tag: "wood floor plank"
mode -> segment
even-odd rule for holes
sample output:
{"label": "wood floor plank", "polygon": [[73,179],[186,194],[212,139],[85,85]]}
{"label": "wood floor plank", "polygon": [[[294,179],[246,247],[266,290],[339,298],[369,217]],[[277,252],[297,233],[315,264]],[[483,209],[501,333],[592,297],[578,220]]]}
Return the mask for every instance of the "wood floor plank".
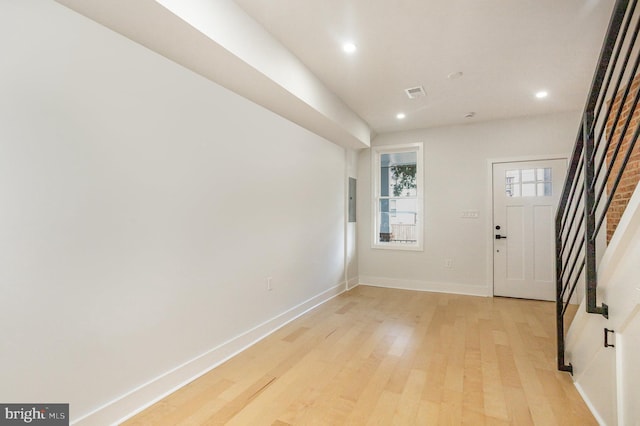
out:
{"label": "wood floor plank", "polygon": [[420,292],[360,286],[325,303],[127,421],[126,425],[250,425],[254,426],[347,425],[587,425],[597,424],[567,375],[556,371],[554,307],[553,303],[501,298],[488,298]]}
{"label": "wood floor plank", "polygon": [[498,344],[494,341],[495,330],[492,330],[492,324],[490,320],[481,320],[479,324],[480,348],[481,354],[482,381],[483,404],[486,415],[496,420],[508,420],[508,414],[504,392],[501,379],[497,352],[496,348]]}
{"label": "wood floor plank", "polygon": [[418,415],[421,403],[421,395],[427,380],[426,372],[418,370],[411,370],[407,379],[406,385],[403,390],[399,401],[394,419],[394,423],[405,425],[418,424]]}
{"label": "wood floor plank", "polygon": [[384,391],[386,385],[395,367],[400,358],[393,356],[387,356],[377,362],[374,370],[373,368],[370,376],[362,381],[362,390],[354,406],[353,410],[347,418],[347,422],[353,424],[365,424],[371,416],[373,410]]}
{"label": "wood floor plank", "polygon": [[423,400],[420,404],[416,419],[416,425],[438,425],[441,406],[439,403],[428,401]]}
{"label": "wood floor plank", "polygon": [[510,423],[516,425],[528,426],[534,424],[529,407],[527,399],[524,392],[521,388],[507,388],[505,390],[505,394]]}
{"label": "wood floor plank", "polygon": [[292,333],[286,336],[283,340],[289,342],[293,342],[299,337],[309,330],[309,328],[307,327],[300,327]]}
{"label": "wood floor plank", "polygon": [[272,384],[278,378],[270,375],[265,375],[246,389],[243,393],[239,395],[227,404],[220,410],[215,413],[207,420],[206,424],[225,424],[251,402],[255,398]]}

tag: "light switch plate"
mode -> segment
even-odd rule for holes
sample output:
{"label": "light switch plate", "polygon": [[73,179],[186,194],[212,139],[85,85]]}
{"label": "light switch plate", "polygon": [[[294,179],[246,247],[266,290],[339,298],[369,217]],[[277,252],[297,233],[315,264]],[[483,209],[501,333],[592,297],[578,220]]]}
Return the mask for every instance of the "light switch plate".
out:
{"label": "light switch plate", "polygon": [[461,212],[461,218],[470,219],[475,219],[479,218],[479,212],[476,210],[465,210]]}

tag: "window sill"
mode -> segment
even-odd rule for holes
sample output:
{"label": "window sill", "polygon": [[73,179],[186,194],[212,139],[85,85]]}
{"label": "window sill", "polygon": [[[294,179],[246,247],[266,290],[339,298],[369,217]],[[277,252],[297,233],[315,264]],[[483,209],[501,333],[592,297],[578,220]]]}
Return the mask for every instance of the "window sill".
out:
{"label": "window sill", "polygon": [[424,251],[420,245],[413,245],[393,244],[374,244],[370,247],[373,249],[389,250],[406,251]]}

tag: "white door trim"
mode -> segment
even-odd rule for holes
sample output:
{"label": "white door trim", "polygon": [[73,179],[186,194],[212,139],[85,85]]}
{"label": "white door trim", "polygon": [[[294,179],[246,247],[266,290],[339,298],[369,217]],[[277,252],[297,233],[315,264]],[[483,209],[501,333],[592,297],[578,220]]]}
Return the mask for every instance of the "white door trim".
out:
{"label": "white door trim", "polygon": [[568,165],[570,154],[551,154],[545,155],[541,155],[519,156],[509,157],[491,158],[487,159],[487,166],[486,183],[487,181],[486,209],[490,214],[486,221],[486,247],[485,251],[486,255],[486,275],[488,278],[487,288],[488,286],[488,296],[493,298],[494,292],[494,260],[493,249],[494,241],[493,216],[494,212],[493,197],[493,170],[494,164],[500,163],[519,162],[549,160],[556,160],[561,159],[566,160]]}

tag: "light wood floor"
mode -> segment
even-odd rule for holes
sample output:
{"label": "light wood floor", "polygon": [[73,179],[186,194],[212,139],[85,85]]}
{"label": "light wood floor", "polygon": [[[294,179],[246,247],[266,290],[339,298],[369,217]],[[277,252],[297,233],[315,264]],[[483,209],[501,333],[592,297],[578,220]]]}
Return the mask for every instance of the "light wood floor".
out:
{"label": "light wood floor", "polygon": [[386,289],[361,286],[324,304],[131,419],[125,425],[340,425],[344,424],[411,425],[584,425],[597,424],[574,387],[568,374],[556,372],[554,303],[501,298],[487,298]]}

